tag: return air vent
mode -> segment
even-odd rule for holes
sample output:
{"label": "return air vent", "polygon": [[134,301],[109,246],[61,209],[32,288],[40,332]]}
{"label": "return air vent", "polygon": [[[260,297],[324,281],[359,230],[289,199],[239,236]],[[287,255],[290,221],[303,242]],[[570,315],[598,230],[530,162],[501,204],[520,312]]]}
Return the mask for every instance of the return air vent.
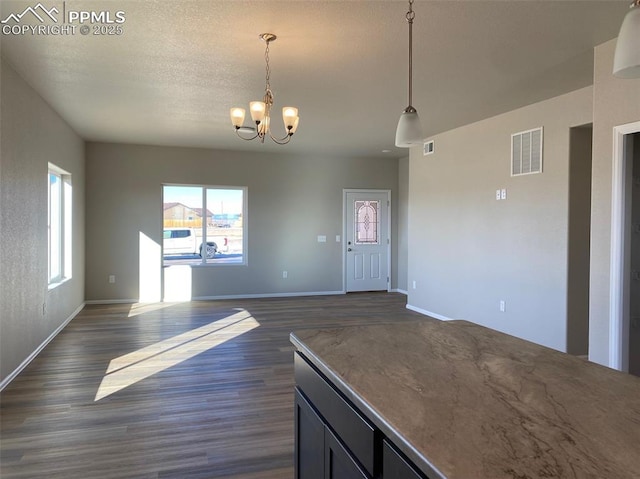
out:
{"label": "return air vent", "polygon": [[516,176],[529,174],[542,173],[543,128],[540,128],[512,134],[511,139],[511,148],[512,152],[511,159],[511,175]]}

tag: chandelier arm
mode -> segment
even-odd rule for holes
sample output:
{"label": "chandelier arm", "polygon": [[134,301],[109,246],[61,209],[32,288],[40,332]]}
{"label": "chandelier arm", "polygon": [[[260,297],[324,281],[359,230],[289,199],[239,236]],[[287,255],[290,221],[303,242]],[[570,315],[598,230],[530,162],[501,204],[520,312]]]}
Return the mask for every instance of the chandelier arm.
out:
{"label": "chandelier arm", "polygon": [[271,133],[269,130],[269,135],[270,137],[276,144],[283,145],[287,144],[291,140],[292,134],[288,134],[284,137],[280,139],[275,138]]}
{"label": "chandelier arm", "polygon": [[242,139],[248,141],[249,141],[253,140],[259,136],[259,133],[256,133],[253,137],[249,138],[247,138],[241,135],[239,131],[240,129],[241,128],[236,128],[235,131],[237,136]]}

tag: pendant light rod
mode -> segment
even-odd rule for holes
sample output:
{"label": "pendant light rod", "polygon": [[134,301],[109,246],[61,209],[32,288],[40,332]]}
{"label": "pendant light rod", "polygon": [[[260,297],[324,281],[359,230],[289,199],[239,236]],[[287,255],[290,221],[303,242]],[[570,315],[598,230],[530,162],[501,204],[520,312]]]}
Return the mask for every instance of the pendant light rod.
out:
{"label": "pendant light rod", "polygon": [[409,10],[406,15],[406,17],[409,27],[409,46],[408,53],[409,51],[408,72],[409,72],[408,79],[408,106],[412,108],[412,42],[412,33],[413,21],[415,17],[415,13],[412,8],[414,0],[409,0]]}

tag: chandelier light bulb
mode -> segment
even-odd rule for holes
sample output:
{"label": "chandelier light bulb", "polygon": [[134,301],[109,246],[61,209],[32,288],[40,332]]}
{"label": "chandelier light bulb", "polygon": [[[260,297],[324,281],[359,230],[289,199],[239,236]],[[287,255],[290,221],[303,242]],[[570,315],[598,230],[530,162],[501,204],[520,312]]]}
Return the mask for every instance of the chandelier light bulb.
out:
{"label": "chandelier light bulb", "polygon": [[255,123],[259,123],[263,121],[265,117],[266,109],[266,104],[261,101],[251,101],[250,104],[250,110],[252,119]]}
{"label": "chandelier light bulb", "polygon": [[240,108],[235,107],[230,109],[230,115],[233,126],[237,129],[241,127],[243,124],[245,116],[245,110],[242,108]]}
{"label": "chandelier light bulb", "polygon": [[287,130],[291,130],[293,127],[298,116],[298,109],[294,107],[287,107],[289,106],[283,108],[282,112],[284,124]]}
{"label": "chandelier light bulb", "polygon": [[291,134],[289,135],[293,135],[296,131],[298,127],[299,121],[299,117],[296,117],[292,128],[289,133]]}

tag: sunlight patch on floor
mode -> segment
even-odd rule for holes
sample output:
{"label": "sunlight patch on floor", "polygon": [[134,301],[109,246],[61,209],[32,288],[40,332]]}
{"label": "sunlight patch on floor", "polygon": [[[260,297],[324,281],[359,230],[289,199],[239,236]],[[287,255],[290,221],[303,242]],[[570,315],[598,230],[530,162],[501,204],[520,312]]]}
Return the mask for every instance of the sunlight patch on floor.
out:
{"label": "sunlight patch on floor", "polygon": [[241,310],[236,313],[203,326],[119,357],[112,360],[109,365],[96,394],[94,401],[98,401],[157,373],[176,365],[197,355],[256,328],[260,325],[247,311]]}

